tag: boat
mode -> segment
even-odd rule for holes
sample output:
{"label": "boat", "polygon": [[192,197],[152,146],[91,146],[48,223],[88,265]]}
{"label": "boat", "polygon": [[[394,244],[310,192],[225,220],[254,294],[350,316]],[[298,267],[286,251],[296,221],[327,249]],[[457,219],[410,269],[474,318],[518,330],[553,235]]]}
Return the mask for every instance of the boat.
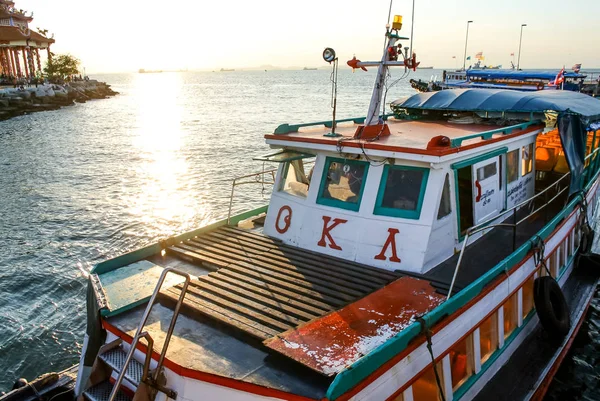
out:
{"label": "boat", "polygon": [[317,68],[313,68],[305,67],[303,69],[304,71],[308,71],[317,70]]}
{"label": "boat", "polygon": [[417,91],[422,93],[427,92],[438,91],[443,89],[442,84],[432,78],[430,81],[426,81],[419,79],[418,80],[414,79],[409,80],[411,87]]}
{"label": "boat", "polygon": [[164,71],[160,70],[151,70],[140,69],[139,68],[138,73],[142,74],[145,73],[161,73]]}
{"label": "boat", "polygon": [[[522,91],[555,90],[565,90],[582,92],[586,90],[585,80],[587,76],[583,73],[554,71],[530,70],[474,69],[447,71],[443,70],[442,81],[432,81],[432,86],[423,81],[417,82],[412,87],[419,92],[428,92],[446,89],[463,88],[475,88],[502,89]],[[554,84],[558,77],[560,81],[559,85]]]}
{"label": "boat", "polygon": [[[377,75],[366,117],[280,125],[263,138],[273,151],[255,159],[277,167],[234,179],[227,218],[97,264],[90,273],[87,296],[88,323],[73,395],[90,401],[171,400],[521,400],[540,399],[580,327],[600,276],[593,244],[599,185],[600,157],[600,100],[571,91],[519,92],[495,89],[460,89],[418,94],[391,102],[391,113],[385,113],[384,90],[389,67],[417,68],[416,56],[401,51],[398,20],[386,32],[387,45],[380,61],[349,61],[353,68],[377,66]],[[275,185],[268,206],[233,214],[236,186],[267,181]],[[327,48],[323,58],[337,66],[335,52]],[[556,128],[543,122],[551,114],[558,120]]]}
{"label": "boat", "polygon": [[[573,72],[550,71],[530,70],[526,71],[520,70],[467,70],[462,81],[458,76],[454,79],[448,79],[445,86],[449,88],[494,88],[525,91],[552,90],[558,90],[581,91],[586,75]],[[556,86],[553,82],[560,76],[562,76],[562,83]]]}
{"label": "boat", "polygon": [[435,67],[431,66],[426,66],[422,67],[420,66],[416,68],[419,69],[432,69]]}
{"label": "boat", "polygon": [[220,72],[232,72],[236,70],[234,69],[228,69],[222,68],[221,67]]}

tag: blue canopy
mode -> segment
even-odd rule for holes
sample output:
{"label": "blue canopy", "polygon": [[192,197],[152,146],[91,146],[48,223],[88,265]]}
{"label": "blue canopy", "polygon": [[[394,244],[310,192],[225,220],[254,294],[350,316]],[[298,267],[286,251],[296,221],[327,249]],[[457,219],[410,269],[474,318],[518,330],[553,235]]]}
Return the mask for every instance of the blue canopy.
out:
{"label": "blue canopy", "polygon": [[[483,70],[475,69],[467,70],[467,77],[477,77],[491,79],[512,79],[517,80],[538,79],[551,81],[555,79],[559,71],[534,71],[512,70],[497,70],[487,69]],[[564,78],[584,78],[587,76],[585,75],[573,72],[564,72]]]}
{"label": "blue canopy", "polygon": [[392,105],[393,109],[466,111],[499,112],[542,112],[551,111],[574,114],[581,116],[584,123],[589,124],[595,121],[600,121],[600,100],[578,92],[555,90],[549,90],[530,92],[526,92],[497,89],[455,89],[417,94],[403,101],[395,101]]}
{"label": "blue canopy", "polygon": [[417,94],[403,101],[396,101],[392,103],[392,108],[397,115],[400,110],[405,110],[410,114],[423,110],[488,112],[529,113],[538,113],[553,111],[558,113],[558,127],[562,145],[571,173],[570,194],[581,190],[583,186],[583,175],[587,129],[594,129],[600,121],[600,100],[581,93],[569,91],[547,91],[525,92],[497,89],[454,89]]}

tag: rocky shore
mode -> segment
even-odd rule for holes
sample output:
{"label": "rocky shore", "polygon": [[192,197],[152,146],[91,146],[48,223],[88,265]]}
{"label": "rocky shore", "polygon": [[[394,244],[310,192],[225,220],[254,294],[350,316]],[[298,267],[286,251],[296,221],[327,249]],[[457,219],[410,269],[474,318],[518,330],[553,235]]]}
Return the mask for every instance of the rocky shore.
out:
{"label": "rocky shore", "polygon": [[45,84],[23,88],[17,88],[7,87],[0,89],[0,120],[4,120],[21,115],[39,111],[55,110],[65,106],[70,106],[79,103],[84,103],[89,100],[96,99],[103,99],[118,94],[118,92],[113,91],[108,84],[94,80],[85,80],[72,82],[63,85],[51,84]]}

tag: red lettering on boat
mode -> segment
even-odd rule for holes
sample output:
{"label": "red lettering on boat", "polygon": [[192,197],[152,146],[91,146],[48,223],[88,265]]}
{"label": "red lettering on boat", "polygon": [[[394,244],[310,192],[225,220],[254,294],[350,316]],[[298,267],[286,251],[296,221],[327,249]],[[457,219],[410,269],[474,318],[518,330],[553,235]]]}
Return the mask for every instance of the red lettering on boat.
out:
{"label": "red lettering on boat", "polygon": [[[292,210],[289,205],[285,205],[280,208],[280,209],[276,218],[275,225],[275,227],[278,233],[283,234],[288,230],[291,224]],[[282,228],[279,224],[281,216],[283,211],[287,211],[287,213],[283,218],[283,222],[284,224]]]}
{"label": "red lettering on boat", "polygon": [[385,254],[389,246],[391,246],[392,255],[389,259],[390,261],[400,263],[401,261],[397,254],[395,236],[400,230],[393,228],[388,229],[389,234],[387,239],[382,248],[380,253],[373,258],[379,260],[386,260]]}
{"label": "red lettering on boat", "polygon": [[327,247],[327,243],[326,238],[329,240],[329,244],[330,248],[337,250],[342,250],[342,248],[336,244],[330,233],[330,231],[340,224],[348,222],[344,219],[335,218],[330,226],[327,224],[331,221],[331,217],[327,216],[322,216],[324,223],[321,238],[317,245],[323,247]]}

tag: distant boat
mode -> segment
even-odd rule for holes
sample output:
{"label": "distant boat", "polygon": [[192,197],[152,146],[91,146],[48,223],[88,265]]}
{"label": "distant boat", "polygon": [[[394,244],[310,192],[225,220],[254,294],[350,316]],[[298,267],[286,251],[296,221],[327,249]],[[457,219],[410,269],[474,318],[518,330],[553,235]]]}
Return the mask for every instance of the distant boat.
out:
{"label": "distant boat", "polygon": [[305,71],[317,70],[317,68],[313,68],[305,67],[302,69]]}
{"label": "distant boat", "polygon": [[137,72],[141,74],[144,73],[161,73],[164,71],[160,70],[146,70],[142,68],[142,69],[137,70],[139,71]]}
{"label": "distant boat", "polygon": [[234,69],[228,69],[222,68],[221,67],[220,72],[231,72],[236,70]]}
{"label": "distant boat", "polygon": [[435,67],[431,66],[427,66],[423,67],[417,67],[417,69],[432,69]]}

